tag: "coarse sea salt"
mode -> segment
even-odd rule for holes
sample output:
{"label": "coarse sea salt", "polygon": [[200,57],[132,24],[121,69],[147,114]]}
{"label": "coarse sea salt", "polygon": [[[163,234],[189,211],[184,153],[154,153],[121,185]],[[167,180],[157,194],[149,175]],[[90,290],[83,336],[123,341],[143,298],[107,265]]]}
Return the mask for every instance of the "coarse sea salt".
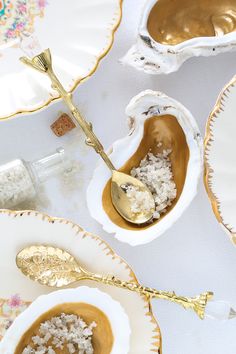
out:
{"label": "coarse sea salt", "polygon": [[21,203],[27,199],[32,199],[35,195],[35,189],[33,184],[32,179],[26,166],[22,160],[15,160],[0,167],[0,208],[10,208],[16,205]]}
{"label": "coarse sea salt", "polygon": [[[151,222],[160,218],[162,214],[166,212],[167,208],[171,205],[177,194],[176,184],[175,183],[173,177],[171,162],[169,156],[172,150],[168,149],[154,155],[151,151],[146,155],[144,159],[142,159],[138,167],[134,167],[131,171],[131,176],[135,177],[145,184],[149,189],[154,197],[155,205],[155,210]],[[150,205],[148,205],[147,201],[147,197],[144,192],[135,190],[134,188],[127,189],[127,194],[131,201],[132,211],[135,213],[141,212],[150,209]],[[158,147],[161,146],[159,142]]]}
{"label": "coarse sea salt", "polygon": [[94,352],[92,344],[92,340],[93,330],[96,326],[96,322],[92,322],[89,326],[83,320],[83,319],[76,315],[72,314],[65,314],[63,313],[58,316],[52,318],[40,324],[40,326],[38,335],[32,337],[32,344],[28,345],[23,351],[22,354],[55,354],[58,352],[55,350],[63,350],[63,353],[67,354],[93,354]]}
{"label": "coarse sea salt", "polygon": [[131,203],[131,211],[136,214],[138,213],[142,213],[149,212],[153,207],[153,203],[151,203],[150,196],[148,192],[142,190],[136,186],[131,185],[127,185],[123,188]]}
{"label": "coarse sea salt", "polygon": [[10,209],[34,198],[37,194],[39,185],[51,177],[60,174],[69,173],[71,169],[71,161],[65,157],[65,152],[63,148],[58,148],[55,153],[46,156],[41,159],[30,162],[21,159],[17,159],[0,166],[0,209]]}

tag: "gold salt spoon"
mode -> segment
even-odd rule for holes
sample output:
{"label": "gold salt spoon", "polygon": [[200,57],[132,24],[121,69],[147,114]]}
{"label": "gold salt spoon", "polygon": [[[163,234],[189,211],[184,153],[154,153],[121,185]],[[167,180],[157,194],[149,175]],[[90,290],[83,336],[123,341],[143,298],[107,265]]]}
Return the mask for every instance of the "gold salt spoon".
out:
{"label": "gold salt spoon", "polygon": [[58,288],[70,285],[81,280],[90,280],[130,290],[149,297],[167,300],[178,304],[187,309],[192,309],[201,319],[205,319],[205,312],[208,301],[212,299],[214,293],[210,292],[203,293],[198,296],[191,298],[176,295],[175,292],[166,292],[143,286],[135,282],[129,282],[121,280],[111,275],[106,276],[92,273],[86,269],[81,267],[78,261],[69,253],[59,248],[51,246],[40,246],[34,245],[25,248],[16,255],[16,263],[21,272],[32,280],[44,285],[51,287],[58,287]]}
{"label": "gold salt spoon", "polygon": [[[78,109],[74,104],[72,98],[72,94],[67,92],[53,71],[51,54],[49,49],[32,58],[22,57],[20,60],[25,64],[43,73],[47,74],[52,84],[52,88],[56,90],[68,107],[76,121],[80,126],[84,132],[87,138],[85,143],[93,148],[102,158],[112,173],[111,184],[111,196],[113,205],[121,216],[128,221],[134,224],[143,224],[150,220],[154,212],[155,206],[154,199],[150,191],[145,184],[144,184],[137,179],[126,174],[116,170],[113,164],[108,156],[105,152],[103,146],[94,133],[93,130],[92,124],[88,122],[83,118]],[[137,213],[132,212],[131,207],[131,202],[127,195],[127,186],[133,186],[136,190],[144,192],[146,196],[150,201],[150,209]]]}

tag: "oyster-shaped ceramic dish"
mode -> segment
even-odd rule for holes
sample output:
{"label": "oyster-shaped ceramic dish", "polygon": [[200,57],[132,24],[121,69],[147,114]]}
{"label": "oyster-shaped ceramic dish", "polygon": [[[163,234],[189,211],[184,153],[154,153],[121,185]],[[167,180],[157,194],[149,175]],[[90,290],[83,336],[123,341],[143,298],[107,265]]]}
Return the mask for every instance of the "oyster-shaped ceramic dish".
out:
{"label": "oyster-shaped ceramic dish", "polygon": [[[88,325],[94,321],[96,322],[97,326],[94,330],[93,340],[95,348],[99,348],[99,352],[108,352],[107,347],[111,347],[110,354],[126,354],[129,352],[130,330],[129,319],[125,312],[119,303],[111,298],[108,294],[101,292],[100,290],[84,286],[76,289],[66,289],[54,292],[40,297],[34,302],[17,318],[4,337],[0,345],[0,350],[1,354],[6,354],[21,353],[25,345],[26,338],[31,338],[41,323],[63,313],[68,314],[75,314],[83,319]],[[102,351],[102,345],[107,345]]]}
{"label": "oyster-shaped ceramic dish", "polygon": [[[92,217],[98,221],[103,226],[104,230],[110,233],[114,233],[116,238],[133,246],[148,243],[160,235],[175,222],[190,203],[197,191],[197,185],[202,166],[202,140],[196,123],[192,115],[184,106],[173,99],[160,92],[156,92],[148,90],[141,93],[132,99],[126,110],[129,120],[130,132],[128,136],[115,142],[109,151],[110,157],[116,168],[130,174],[131,167],[137,167],[140,162],[151,149],[155,153],[161,152],[165,149],[171,149],[170,159],[172,164],[172,170],[177,189],[177,197],[167,211],[159,220],[149,225],[143,226],[135,226],[127,222],[117,213],[112,204],[110,192],[110,172],[102,161],[96,169],[87,191],[87,204]],[[157,147],[159,142],[163,143],[161,147]]]}
{"label": "oyster-shaped ceramic dish", "polygon": [[213,110],[208,120],[205,139],[205,184],[213,210],[217,219],[224,229],[230,236],[236,246],[236,153],[235,155],[236,145],[235,135],[236,129],[236,122],[235,118],[236,112],[236,77],[234,77],[226,86],[221,93]]}
{"label": "oyster-shaped ceramic dish", "polygon": [[128,52],[122,61],[148,73],[155,74],[175,72],[188,59],[195,56],[209,56],[214,55],[228,51],[234,50],[236,45],[236,2],[233,0],[216,1],[204,0],[193,1],[185,0],[148,0],[144,9],[139,29],[137,42]]}

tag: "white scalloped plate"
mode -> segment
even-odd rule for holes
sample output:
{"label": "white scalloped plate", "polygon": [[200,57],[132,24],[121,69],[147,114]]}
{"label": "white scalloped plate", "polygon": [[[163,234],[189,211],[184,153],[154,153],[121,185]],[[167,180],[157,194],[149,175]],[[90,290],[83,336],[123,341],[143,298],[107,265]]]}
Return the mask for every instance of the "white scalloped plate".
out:
{"label": "white scalloped plate", "polygon": [[235,155],[236,145],[235,135],[236,129],[236,75],[225,87],[221,93],[213,110],[208,120],[205,139],[205,184],[208,195],[212,205],[213,210],[217,219],[222,226],[226,233],[230,235],[232,241],[236,246],[236,153]]}
{"label": "white scalloped plate", "polygon": [[49,294],[40,296],[19,316],[16,319],[8,330],[0,343],[1,354],[12,354],[16,349],[21,339],[31,326],[44,314],[59,305],[68,304],[85,303],[94,306],[103,312],[109,320],[113,335],[113,346],[110,354],[128,354],[129,350],[130,334],[131,331],[128,317],[121,305],[106,293],[102,292],[96,288],[92,288],[85,286],[81,286],[77,288],[57,290]]}
{"label": "white scalloped plate", "polygon": [[32,33],[43,49],[50,47],[53,53],[55,69],[68,91],[73,91],[82,80],[93,74],[100,60],[110,49],[113,41],[114,33],[121,21],[121,0],[5,0],[0,0],[0,94],[1,100],[0,119],[7,118],[16,114],[35,111],[47,105],[58,97],[51,87],[47,78],[36,72],[32,72],[32,69],[24,67],[19,60],[23,53],[20,47],[20,35]]}
{"label": "white scalloped plate", "polygon": [[[0,277],[1,281],[0,294],[0,336],[3,335],[6,329],[18,314],[24,310],[27,306],[27,302],[34,300],[40,295],[49,293],[50,289],[33,282],[21,274],[18,270],[15,264],[15,257],[18,251],[27,245],[34,243],[55,245],[64,249],[70,252],[81,261],[84,266],[92,271],[103,274],[113,274],[121,279],[137,281],[135,275],[130,267],[117,255],[113,251],[107,244],[98,237],[84,231],[81,227],[63,219],[55,219],[36,212],[15,212],[3,211],[0,213],[1,233],[1,237],[4,244],[0,249]],[[129,318],[131,329],[131,346],[129,354],[136,354],[161,353],[161,337],[160,330],[154,317],[152,312],[150,303],[147,298],[125,290],[93,282],[84,281],[80,284],[98,288],[112,296],[112,298],[120,303],[126,312]]]}

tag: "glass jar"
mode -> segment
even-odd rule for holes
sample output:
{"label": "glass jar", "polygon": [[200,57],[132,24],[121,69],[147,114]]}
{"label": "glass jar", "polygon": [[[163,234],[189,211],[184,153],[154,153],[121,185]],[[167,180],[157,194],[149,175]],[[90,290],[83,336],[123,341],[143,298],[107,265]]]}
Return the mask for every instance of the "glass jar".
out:
{"label": "glass jar", "polygon": [[0,166],[0,209],[9,209],[35,197],[37,193],[38,186],[52,176],[56,174],[60,173],[69,169],[69,162],[65,157],[65,150],[62,148],[58,148],[56,152],[33,162],[28,162],[21,159],[17,159]]}

